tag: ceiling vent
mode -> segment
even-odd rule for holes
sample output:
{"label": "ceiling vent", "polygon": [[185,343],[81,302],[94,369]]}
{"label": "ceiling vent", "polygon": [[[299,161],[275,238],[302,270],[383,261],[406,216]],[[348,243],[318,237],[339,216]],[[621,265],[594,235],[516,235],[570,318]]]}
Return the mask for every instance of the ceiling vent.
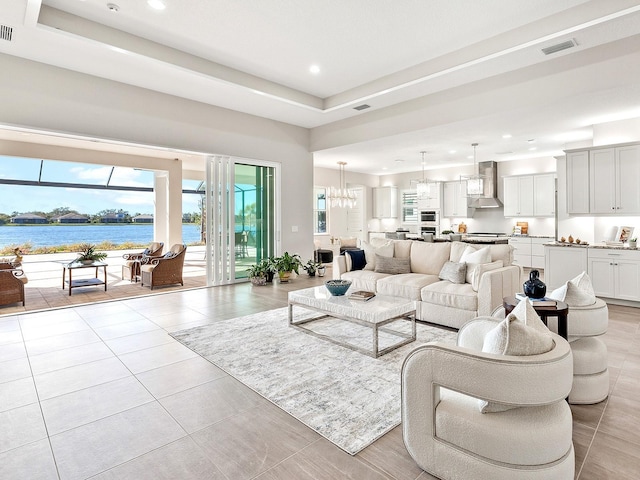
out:
{"label": "ceiling vent", "polygon": [[354,109],[360,111],[371,107],[367,104],[363,104],[355,107],[354,108]]}
{"label": "ceiling vent", "polygon": [[556,53],[560,51],[575,47],[577,46],[576,40],[572,39],[558,44],[543,48],[540,50],[546,55],[548,55]]}
{"label": "ceiling vent", "polygon": [[13,28],[5,25],[0,25],[0,39],[5,40],[10,42],[12,39]]}

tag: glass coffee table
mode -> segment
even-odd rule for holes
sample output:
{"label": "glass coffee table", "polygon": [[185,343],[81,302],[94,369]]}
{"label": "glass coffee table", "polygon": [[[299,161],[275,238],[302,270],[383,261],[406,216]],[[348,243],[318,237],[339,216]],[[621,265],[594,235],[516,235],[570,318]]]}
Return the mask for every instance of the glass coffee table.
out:
{"label": "glass coffee table", "polygon": [[[289,325],[307,333],[370,356],[375,358],[416,340],[416,302],[411,300],[396,297],[377,295],[372,299],[367,301],[348,299],[349,292],[344,296],[332,296],[324,286],[288,292],[288,321]],[[371,349],[363,348],[352,343],[342,341],[333,336],[319,333],[303,325],[326,318],[330,317],[363,326],[371,329]],[[308,310],[319,312],[323,315],[310,318],[306,317],[294,320],[294,307],[298,307]],[[380,348],[379,335],[381,331],[400,339],[393,344]],[[403,332],[386,326],[399,320],[405,320],[410,322],[410,333]]]}

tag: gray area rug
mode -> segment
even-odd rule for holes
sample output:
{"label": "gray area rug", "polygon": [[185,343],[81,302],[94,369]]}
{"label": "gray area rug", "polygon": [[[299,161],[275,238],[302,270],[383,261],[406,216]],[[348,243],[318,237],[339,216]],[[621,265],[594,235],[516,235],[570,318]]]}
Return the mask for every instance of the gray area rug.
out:
{"label": "gray area rug", "polygon": [[[172,336],[182,343],[308,426],[348,453],[354,455],[383,435],[400,424],[400,372],[403,360],[418,345],[433,341],[455,343],[455,333],[434,327],[418,324],[416,341],[375,359],[288,326],[286,307],[176,332]],[[323,319],[305,324],[308,329],[370,348],[371,342],[371,329],[335,319]],[[400,320],[388,325],[392,329],[410,333],[410,321]],[[395,342],[399,338],[380,333],[380,346]],[[307,310],[295,308],[296,319],[316,315]]]}

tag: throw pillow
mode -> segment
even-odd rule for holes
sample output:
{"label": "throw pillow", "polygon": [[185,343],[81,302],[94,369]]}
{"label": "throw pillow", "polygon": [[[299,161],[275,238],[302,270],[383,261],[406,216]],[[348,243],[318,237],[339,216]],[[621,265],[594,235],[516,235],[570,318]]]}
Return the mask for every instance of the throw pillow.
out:
{"label": "throw pillow", "polygon": [[346,266],[348,271],[362,270],[366,266],[365,252],[362,250],[346,250],[345,253]]}
{"label": "throw pillow", "polygon": [[410,264],[410,259],[408,258],[385,257],[380,255],[376,255],[376,259],[375,272],[381,273],[394,274],[398,274],[411,273]]}
{"label": "throw pillow", "polygon": [[362,243],[362,247],[365,253],[366,264],[364,270],[375,270],[375,259],[376,255],[387,257],[393,257],[394,253],[394,245],[393,240],[386,240],[383,242],[374,244],[373,242],[371,243],[364,241]]}
{"label": "throw pillow", "polygon": [[467,283],[473,284],[473,276],[475,267],[480,264],[491,263],[491,253],[488,246],[477,250],[471,246],[467,246],[460,259],[460,263],[467,263],[466,282]]}
{"label": "throw pillow", "polygon": [[[493,262],[479,264],[472,268],[471,283],[473,290],[477,292],[479,287],[479,283],[481,278],[484,273],[504,267],[502,260],[497,260]],[[470,268],[467,266],[467,270]]]}
{"label": "throw pillow", "polygon": [[511,316],[521,321],[526,325],[535,329],[543,333],[548,334],[549,330],[533,307],[532,301],[527,298],[519,302],[508,316]]}
{"label": "throw pillow", "polygon": [[439,274],[440,280],[445,280],[455,284],[464,284],[467,266],[465,263],[459,263],[447,261],[443,266]]}
{"label": "throw pillow", "polygon": [[596,298],[594,292],[589,276],[584,272],[570,280],[560,287],[551,292],[547,297],[564,302],[571,307],[587,306],[592,305],[596,302]]}
{"label": "throw pillow", "polygon": [[163,258],[168,259],[175,257],[177,254],[177,253],[170,251],[165,254],[164,254]]}
{"label": "throw pillow", "polygon": [[143,252],[142,251],[143,255],[147,255],[152,251],[148,248],[146,248]]}
{"label": "throw pillow", "polygon": [[[554,347],[554,341],[549,333],[544,333],[532,327],[528,326],[511,314],[485,335],[482,352],[506,355],[525,356],[542,354],[552,350]],[[490,413],[506,411],[515,408],[519,408],[516,406],[510,406],[484,400],[479,400],[479,408],[481,413]]]}
{"label": "throw pillow", "polygon": [[341,237],[339,241],[340,241],[340,246],[343,247],[357,247],[357,238],[355,237]]}

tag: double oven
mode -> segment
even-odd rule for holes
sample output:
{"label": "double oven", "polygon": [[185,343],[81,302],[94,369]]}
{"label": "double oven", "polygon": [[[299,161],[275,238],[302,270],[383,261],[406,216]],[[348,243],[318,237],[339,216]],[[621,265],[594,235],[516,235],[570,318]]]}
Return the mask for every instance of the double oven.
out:
{"label": "double oven", "polygon": [[436,236],[440,234],[440,210],[419,210],[418,225],[419,234],[430,233]]}

